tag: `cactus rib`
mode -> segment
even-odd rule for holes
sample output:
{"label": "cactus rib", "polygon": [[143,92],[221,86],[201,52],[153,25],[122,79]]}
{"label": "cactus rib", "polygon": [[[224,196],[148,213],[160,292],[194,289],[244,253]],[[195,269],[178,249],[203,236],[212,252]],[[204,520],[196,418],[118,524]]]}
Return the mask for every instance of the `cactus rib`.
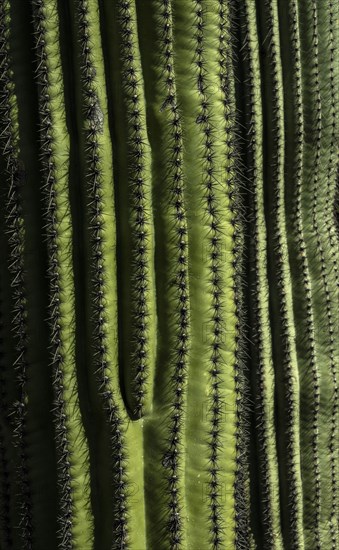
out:
{"label": "cactus rib", "polygon": [[27,450],[28,445],[26,436],[27,394],[26,384],[29,366],[26,355],[27,343],[27,314],[25,290],[24,261],[23,251],[25,244],[21,191],[24,178],[19,159],[17,106],[11,71],[11,63],[9,55],[9,28],[10,18],[8,1],[1,1],[0,6],[0,57],[1,73],[0,77],[1,89],[1,101],[3,154],[7,162],[7,168],[9,183],[7,194],[7,220],[9,236],[9,270],[11,274],[11,288],[14,306],[13,315],[13,330],[16,336],[16,350],[17,356],[13,365],[17,373],[19,393],[19,398],[15,405],[15,426],[14,431],[16,443],[19,449],[20,459],[18,469],[18,478],[21,506],[20,530],[23,548],[32,549],[33,539],[33,530],[31,508],[31,490],[30,486]]}
{"label": "cactus rib", "polygon": [[149,327],[153,325],[153,312],[149,298],[153,284],[151,208],[150,169],[150,154],[148,140],[144,122],[145,116],[143,104],[142,83],[142,78],[137,55],[137,40],[134,1],[119,0],[118,5],[118,28],[121,39],[121,56],[123,92],[126,105],[126,114],[128,122],[127,133],[128,162],[127,167],[127,183],[131,190],[131,211],[130,215],[131,231],[131,252],[132,256],[131,275],[131,326],[130,357],[132,373],[133,396],[130,406],[133,414],[139,419],[143,414],[145,405],[146,395],[152,389],[150,367],[152,360],[152,339]]}
{"label": "cactus rib", "polygon": [[82,88],[84,108],[84,118],[86,125],[84,129],[87,165],[86,176],[90,201],[90,236],[92,248],[91,260],[92,274],[92,293],[94,308],[94,316],[95,330],[93,343],[95,362],[95,371],[97,375],[99,392],[102,400],[106,419],[110,432],[110,449],[112,460],[112,481],[114,489],[113,516],[113,548],[123,549],[128,547],[127,498],[128,483],[126,468],[126,452],[124,448],[124,434],[125,428],[113,390],[112,367],[108,351],[108,311],[105,293],[108,275],[105,268],[105,232],[107,221],[105,213],[103,176],[104,172],[102,154],[102,137],[104,133],[104,116],[98,93],[99,88],[97,78],[95,49],[91,41],[92,34],[98,23],[96,3],[90,0],[79,0],[78,5],[79,29],[82,61]]}
{"label": "cactus rib", "polygon": [[[295,306],[294,311],[296,320],[298,365],[301,378],[304,382],[301,386],[301,414],[300,418],[301,434],[301,458],[303,474],[304,508],[304,523],[312,516],[313,520],[309,530],[305,528],[305,543],[320,549],[320,526],[321,486],[319,452],[319,434],[320,386],[320,380],[316,347],[312,293],[309,265],[306,253],[305,232],[302,210],[303,184],[302,172],[303,168],[303,144],[304,122],[303,118],[300,40],[300,34],[298,8],[296,0],[291,0],[289,4],[288,21],[291,31],[291,59],[285,60],[283,65],[286,72],[284,76],[285,102],[285,108],[288,109],[291,101],[289,94],[291,86],[293,91],[293,129],[289,128],[286,121],[286,133],[294,132],[294,139],[286,150],[286,170],[285,177],[287,184],[292,186],[291,191],[288,186],[285,192],[294,194],[294,203],[292,208],[286,207],[286,215],[291,225],[293,241],[289,243],[289,249],[293,274],[293,286]],[[312,454],[312,462],[308,464],[310,449]],[[288,69],[291,62],[293,73]],[[301,336],[302,330],[305,336]]]}
{"label": "cactus rib", "polygon": [[[210,425],[208,442],[209,456],[208,472],[209,476],[208,487],[210,534],[210,543],[213,548],[218,548],[222,547],[225,535],[225,525],[230,528],[234,521],[233,508],[226,517],[222,513],[223,507],[221,503],[222,489],[220,471],[220,455],[225,452],[225,434],[221,425],[223,408],[225,404],[231,412],[233,405],[232,401],[233,391],[228,396],[224,391],[223,386],[230,375],[228,362],[223,352],[225,329],[225,313],[227,301],[226,293],[227,285],[223,288],[223,274],[221,269],[222,245],[222,234],[224,229],[220,223],[221,207],[217,200],[221,187],[216,177],[216,160],[217,150],[215,140],[215,131],[213,125],[212,103],[207,80],[204,51],[206,46],[207,10],[201,1],[195,1],[195,45],[196,87],[199,104],[199,109],[196,122],[201,131],[203,152],[203,170],[202,175],[204,208],[208,232],[206,238],[208,258],[208,283],[210,287],[209,296],[210,303],[209,308],[208,337],[210,389],[208,411],[208,421]],[[230,426],[228,436],[235,437],[235,420],[232,413],[229,417]],[[232,463],[232,476],[235,476],[236,464],[226,451],[226,455]],[[228,544],[232,546],[232,539],[228,538]],[[234,375],[232,371],[232,380],[234,385]],[[229,176],[226,171],[227,182]],[[231,402],[226,403],[225,398]],[[226,192],[223,197],[227,198]]]}
{"label": "cactus rib", "polygon": [[242,339],[242,331],[244,322],[242,277],[243,273],[242,255],[243,251],[243,240],[242,236],[243,224],[241,217],[243,213],[243,205],[237,186],[238,182],[237,177],[240,160],[237,156],[236,113],[233,65],[232,61],[233,51],[233,39],[232,32],[234,22],[230,6],[223,0],[219,0],[218,4],[219,52],[219,62],[220,68],[219,75],[224,111],[225,133],[225,172],[227,176],[226,189],[232,215],[231,224],[233,228],[233,283],[237,334],[236,337],[237,347],[235,351],[234,374],[236,397],[236,457],[234,491],[235,536],[235,545],[236,549],[249,548],[251,539],[250,520],[248,512],[250,499],[249,493],[248,448],[248,441],[249,419],[248,415],[249,397],[245,369],[246,360],[244,355],[245,345]]}
{"label": "cactus rib", "polygon": [[162,49],[164,98],[162,109],[168,111],[168,119],[169,133],[168,144],[173,154],[168,165],[168,175],[170,179],[171,224],[173,228],[173,245],[174,261],[171,270],[171,285],[174,289],[176,328],[172,361],[172,384],[173,399],[171,406],[168,445],[163,457],[163,464],[169,471],[167,478],[168,488],[170,495],[168,504],[169,508],[168,528],[170,533],[170,548],[175,549],[182,547],[182,501],[184,497],[182,493],[183,471],[182,429],[184,417],[185,387],[187,382],[189,345],[189,314],[188,257],[187,224],[185,206],[183,163],[182,125],[177,99],[173,54],[173,34],[171,1],[163,0],[161,9]]}
{"label": "cactus rib", "polygon": [[266,238],[264,218],[262,161],[261,151],[262,139],[262,116],[259,104],[259,92],[256,82],[260,81],[257,35],[254,7],[252,3],[244,2],[243,6],[237,5],[239,24],[243,29],[243,37],[240,49],[244,56],[246,93],[248,97],[247,118],[245,125],[244,147],[245,151],[242,173],[248,183],[250,192],[248,200],[249,215],[251,216],[250,239],[247,244],[249,259],[249,281],[253,289],[248,303],[250,324],[249,337],[255,347],[251,352],[256,369],[254,376],[255,408],[254,416],[256,424],[259,468],[261,482],[260,487],[261,492],[263,537],[267,544],[282,548],[282,543],[278,510],[279,491],[273,416],[273,411],[269,404],[273,401],[275,380],[272,371],[271,342],[269,330],[269,313],[265,297],[268,292],[266,259],[263,254]]}
{"label": "cactus rib", "polygon": [[[338,272],[339,250],[339,243],[335,235],[332,212],[332,206],[335,201],[335,168],[339,158],[338,153],[338,135],[336,101],[337,89],[335,80],[334,47],[334,6],[332,1],[326,7],[317,4],[319,27],[318,35],[320,35],[323,28],[328,28],[329,36],[329,46],[324,48],[321,44],[319,50],[319,82],[324,70],[324,80],[329,73],[329,78],[326,88],[330,98],[328,110],[322,107],[323,115],[324,138],[328,136],[329,143],[328,154],[328,167],[324,169],[326,180],[326,184],[324,196],[325,227],[326,227],[325,237],[327,237],[325,242],[331,245],[331,253],[325,258],[326,264],[323,273],[324,284],[326,291],[326,308],[329,324],[330,354],[330,375],[332,386],[331,424],[329,449],[331,458],[331,488],[332,486],[330,521],[331,541],[333,549],[338,545],[339,535],[338,515],[339,511],[338,491],[339,475],[339,456],[337,450],[339,442],[338,432],[339,412],[338,380],[339,374],[339,351],[333,336],[339,326],[339,318],[336,314],[336,301],[331,299],[330,288],[334,288],[335,295],[339,298],[339,276]],[[329,132],[324,121],[325,115],[329,126]],[[332,265],[333,273],[332,277],[328,266]],[[321,93],[326,99],[324,88],[321,88]],[[329,275],[326,283],[326,274]]]}
{"label": "cactus rib", "polygon": [[102,550],[336,550],[339,542],[339,223],[338,44],[338,0],[0,0],[0,321],[0,549]]}
{"label": "cactus rib", "polygon": [[[49,319],[51,334],[51,348],[55,395],[55,429],[58,458],[59,510],[59,529],[58,536],[61,548],[68,549],[76,547],[78,543],[86,549],[92,534],[92,523],[89,518],[90,508],[87,492],[88,482],[88,467],[86,461],[88,450],[77,401],[77,385],[74,358],[73,325],[73,282],[70,276],[72,266],[69,251],[71,244],[70,223],[68,217],[68,178],[64,163],[68,163],[67,132],[65,125],[60,69],[60,57],[54,44],[58,44],[58,22],[56,2],[47,3],[43,0],[34,0],[33,18],[36,42],[37,81],[39,88],[39,94],[41,149],[43,166],[47,241],[49,249],[49,266],[48,273],[50,288]],[[63,118],[58,117],[59,109],[63,112]]]}
{"label": "cactus rib", "polygon": [[[337,387],[337,371],[334,342],[333,337],[334,332],[333,311],[330,295],[328,273],[323,240],[320,234],[320,219],[319,212],[321,197],[321,193],[319,185],[320,176],[322,168],[321,163],[321,153],[324,133],[323,112],[324,108],[320,85],[319,58],[318,10],[317,3],[312,0],[312,47],[314,55],[314,66],[313,77],[315,100],[316,145],[311,192],[312,194],[312,224],[316,240],[318,252],[320,257],[321,277],[325,298],[326,318],[328,325],[329,343],[329,366],[334,385]],[[331,486],[331,503],[327,505],[327,499],[325,494],[322,502],[324,511],[330,505],[332,514],[336,507],[336,483]],[[331,542],[333,550],[337,545],[337,530],[333,522],[334,521],[330,521]],[[331,477],[335,476],[335,465],[336,457],[332,447],[330,458]],[[335,424],[336,409],[338,406],[334,396],[334,403],[332,410],[331,429],[333,431],[333,421]]]}
{"label": "cactus rib", "polygon": [[[284,216],[284,133],[283,122],[284,110],[282,94],[282,82],[278,28],[277,5],[276,0],[268,0],[258,7],[260,18],[259,26],[262,37],[262,43],[267,52],[267,61],[262,62],[263,83],[268,87],[263,90],[263,102],[267,100],[266,91],[272,95],[272,103],[264,118],[264,126],[268,136],[264,160],[266,169],[264,176],[267,187],[266,217],[269,228],[268,234],[269,252],[269,273],[276,278],[276,284],[271,287],[271,308],[276,324],[273,334],[273,354],[276,372],[283,366],[282,383],[284,387],[284,402],[279,405],[279,417],[285,424],[287,450],[280,447],[281,472],[288,479],[286,495],[282,495],[286,517],[282,520],[284,541],[290,540],[293,546],[303,545],[302,514],[302,500],[299,437],[299,378],[296,354],[289,266],[287,262],[288,256],[286,237],[286,222]],[[279,311],[274,300],[279,299]],[[286,453],[286,462],[283,455]]]}

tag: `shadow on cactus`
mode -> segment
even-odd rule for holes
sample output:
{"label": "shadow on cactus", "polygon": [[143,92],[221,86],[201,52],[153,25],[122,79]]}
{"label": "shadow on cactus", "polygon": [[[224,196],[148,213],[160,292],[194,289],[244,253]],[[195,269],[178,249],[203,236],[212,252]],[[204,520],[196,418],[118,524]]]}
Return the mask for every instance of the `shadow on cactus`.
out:
{"label": "shadow on cactus", "polygon": [[0,550],[286,550],[337,550],[339,545],[339,344],[338,121],[339,69],[337,61],[339,3],[333,0],[69,0],[0,0],[0,166],[2,179],[0,209]]}

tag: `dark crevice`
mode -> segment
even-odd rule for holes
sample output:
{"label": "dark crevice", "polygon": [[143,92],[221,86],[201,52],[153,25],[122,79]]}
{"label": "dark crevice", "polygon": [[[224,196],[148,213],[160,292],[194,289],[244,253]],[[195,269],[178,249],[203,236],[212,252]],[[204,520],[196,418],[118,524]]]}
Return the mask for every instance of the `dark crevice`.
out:
{"label": "dark crevice", "polygon": [[272,0],[264,1],[256,0],[257,13],[258,36],[260,47],[260,62],[262,83],[261,90],[263,118],[263,150],[265,215],[267,230],[267,274],[269,282],[269,304],[273,362],[276,383],[275,388],[275,426],[278,463],[281,522],[283,538],[287,548],[293,548],[298,539],[296,513],[296,466],[294,459],[295,443],[293,433],[294,417],[296,410],[293,392],[292,364],[293,342],[289,334],[287,303],[289,290],[286,286],[284,267],[287,261],[286,269],[289,269],[288,259],[283,258],[282,249],[284,242],[284,221],[279,218],[284,215],[285,206],[280,171],[281,157],[285,152],[282,132],[279,127],[281,114],[279,104],[280,94],[284,93],[278,88],[278,76],[280,59],[278,39],[274,34],[272,10]]}
{"label": "dark crevice", "polygon": [[13,307],[12,294],[10,290],[10,276],[8,268],[9,256],[8,236],[5,229],[5,208],[7,193],[7,187],[5,177],[6,165],[1,151],[0,156],[0,172],[1,176],[0,199],[0,252],[1,256],[0,271],[0,401],[0,412],[1,436],[3,443],[3,451],[0,464],[2,488],[2,498],[6,498],[3,485],[6,476],[8,486],[7,490],[9,498],[6,503],[6,509],[1,507],[5,505],[5,501],[0,501],[2,516],[0,522],[0,542],[5,541],[8,545],[8,549],[12,549],[15,544],[20,544],[17,526],[19,525],[17,489],[16,482],[17,477],[18,453],[13,444],[13,425],[12,416],[13,410],[11,404],[19,398],[12,367],[15,357],[15,344],[12,331],[12,315]]}
{"label": "dark crevice", "polygon": [[239,147],[238,180],[246,182],[240,191],[244,208],[243,217],[245,221],[243,258],[246,283],[244,287],[244,299],[247,309],[246,324],[243,328],[244,332],[243,339],[247,344],[246,351],[247,361],[245,374],[248,378],[248,384],[251,389],[250,394],[251,411],[249,412],[250,430],[254,436],[249,438],[249,458],[251,510],[250,515],[252,532],[258,548],[264,547],[264,526],[262,522],[263,513],[260,495],[261,491],[259,458],[259,445],[257,437],[257,420],[255,409],[258,389],[257,372],[259,359],[258,354],[256,334],[259,328],[255,302],[255,298],[257,275],[254,270],[257,243],[254,242],[256,221],[254,211],[253,193],[258,193],[253,188],[253,146],[250,142],[251,111],[247,52],[243,45],[249,39],[246,35],[247,28],[245,24],[246,16],[242,7],[237,3],[234,8],[234,61],[238,142]]}
{"label": "dark crevice", "polygon": [[110,547],[112,541],[111,516],[112,486],[107,481],[107,474],[110,470],[109,434],[97,389],[96,376],[94,372],[92,307],[89,296],[91,296],[91,275],[89,267],[89,260],[91,253],[89,231],[90,224],[88,206],[90,201],[87,190],[85,148],[83,129],[83,104],[81,93],[80,50],[76,7],[73,1],[58,0],[61,56],[63,72],[67,128],[70,136],[69,190],[72,222],[73,263],[75,290],[75,314],[76,324],[75,347],[79,404],[89,448],[90,465],[91,501],[94,518],[94,537],[96,550]]}
{"label": "dark crevice", "polygon": [[133,290],[131,277],[133,260],[132,253],[132,239],[130,223],[131,197],[131,190],[129,186],[128,163],[127,130],[129,122],[126,115],[122,77],[121,42],[118,26],[118,2],[112,2],[108,0],[99,0],[100,9],[101,41],[104,60],[108,106],[109,126],[112,144],[113,157],[114,193],[116,228],[116,266],[118,309],[118,353],[120,388],[122,397],[129,415],[133,420],[137,418],[129,406],[129,397],[130,389],[126,387],[127,380],[126,373],[131,373],[131,350],[134,344],[131,340],[131,326],[134,321],[131,314],[132,302],[131,298]]}
{"label": "dark crevice", "polygon": [[49,337],[47,322],[48,287],[47,280],[47,251],[45,235],[45,220],[42,213],[41,172],[39,140],[39,113],[34,58],[34,43],[32,19],[32,8],[29,1],[11,0],[11,7],[11,51],[17,99],[20,134],[20,153],[25,175],[25,179],[22,189],[22,199],[25,228],[25,248],[24,255],[28,319],[27,317],[29,345],[27,351],[27,359],[29,366],[27,385],[29,404],[27,411],[27,434],[34,434],[34,440],[27,436],[29,442],[29,466],[32,485],[38,488],[39,498],[33,495],[33,515],[34,537],[52,550],[56,548],[56,537],[51,537],[51,533],[56,533],[57,499],[56,466],[54,435],[54,426],[52,418],[53,396],[49,349],[47,344]]}

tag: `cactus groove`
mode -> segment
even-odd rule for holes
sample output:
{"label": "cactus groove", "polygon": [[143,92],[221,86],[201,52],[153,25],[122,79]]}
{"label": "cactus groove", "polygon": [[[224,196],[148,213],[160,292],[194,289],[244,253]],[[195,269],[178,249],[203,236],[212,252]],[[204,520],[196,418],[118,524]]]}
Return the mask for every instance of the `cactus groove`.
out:
{"label": "cactus groove", "polygon": [[339,128],[338,115],[339,81],[339,0],[0,0],[0,550],[338,550],[339,540]]}
{"label": "cactus groove", "polygon": [[[0,18],[1,40],[0,44],[1,60],[1,112],[3,123],[3,154],[7,161],[5,176],[7,176],[6,203],[6,219],[9,249],[9,268],[13,307],[12,329],[15,334],[15,341],[16,356],[13,366],[16,372],[18,399],[13,405],[13,429],[14,443],[18,450],[19,460],[17,474],[19,500],[21,500],[20,522],[21,528],[21,543],[23,548],[32,549],[32,508],[27,449],[27,388],[28,364],[26,351],[27,347],[27,312],[25,291],[24,260],[23,252],[24,246],[24,222],[22,214],[22,186],[24,182],[24,174],[20,166],[18,146],[18,128],[17,107],[11,72],[9,48],[9,2],[3,2],[0,7]],[[3,446],[3,453],[7,452]],[[6,464],[4,463],[5,471],[6,476]]]}

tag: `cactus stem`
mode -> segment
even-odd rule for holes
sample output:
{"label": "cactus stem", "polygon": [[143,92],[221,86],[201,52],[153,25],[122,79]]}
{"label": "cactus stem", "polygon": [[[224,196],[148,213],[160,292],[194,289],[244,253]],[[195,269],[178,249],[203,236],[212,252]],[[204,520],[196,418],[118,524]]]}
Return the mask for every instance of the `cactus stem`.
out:
{"label": "cactus stem", "polygon": [[121,550],[128,548],[127,498],[128,486],[126,471],[126,452],[124,446],[124,432],[125,428],[114,397],[110,375],[110,365],[107,354],[107,332],[105,288],[106,277],[111,276],[106,273],[103,249],[103,244],[105,237],[105,221],[103,215],[103,204],[101,142],[101,136],[104,130],[104,121],[97,89],[95,59],[93,52],[91,41],[93,18],[93,3],[86,0],[78,0],[79,34],[82,60],[82,79],[85,125],[85,145],[87,156],[87,164],[86,177],[88,184],[90,227],[90,236],[92,248],[92,295],[94,306],[93,312],[95,325],[94,344],[95,369],[106,418],[110,431],[110,442],[112,457],[114,496],[113,509],[114,513],[113,524],[113,548]]}
{"label": "cactus stem", "polygon": [[4,359],[3,340],[3,323],[2,300],[0,302],[0,470],[1,474],[0,489],[1,515],[0,513],[0,543],[4,545],[4,548],[13,549],[13,543],[11,517],[12,485],[10,474],[10,469],[8,453],[8,439],[6,436],[6,430],[5,419],[7,415],[8,402],[5,382],[3,374],[5,367],[3,360]]}
{"label": "cactus stem", "polygon": [[52,127],[49,86],[49,73],[46,61],[45,42],[46,44],[44,4],[43,0],[34,0],[34,20],[36,36],[37,68],[38,81],[40,88],[41,137],[44,168],[46,176],[45,190],[48,245],[50,252],[49,274],[50,280],[50,320],[52,332],[52,364],[54,368],[56,430],[57,444],[59,455],[58,480],[60,488],[61,508],[59,537],[63,550],[69,550],[73,547],[71,522],[73,505],[71,481],[70,456],[67,434],[65,407],[63,395],[63,358],[61,346],[60,321],[60,276],[58,268],[58,258],[56,253],[59,247],[57,222],[55,214],[56,209],[55,166],[51,145],[51,138],[50,131]]}
{"label": "cactus stem", "polygon": [[[69,163],[68,138],[63,101],[61,62],[59,54],[59,21],[56,1],[46,3],[44,0],[34,0],[33,19],[36,49],[36,67],[39,98],[41,151],[44,183],[42,187],[44,194],[47,242],[49,253],[48,273],[50,298],[49,307],[49,319],[51,335],[51,363],[53,370],[55,433],[58,461],[59,509],[58,521],[59,525],[58,535],[60,546],[63,550],[71,550],[79,544],[86,549],[92,536],[92,519],[88,520],[90,512],[90,505],[88,495],[88,450],[77,399],[77,386],[74,341],[74,294],[71,247],[72,239],[69,214],[68,172],[65,168]],[[86,517],[86,525],[82,524]]]}
{"label": "cactus stem", "polygon": [[[293,130],[287,126],[289,119],[286,115],[286,133],[294,132],[294,139],[286,151],[286,185],[291,185],[291,191],[288,186],[286,192],[294,195],[293,208],[286,207],[287,220],[291,219],[291,229],[294,233],[293,240],[290,244],[291,266],[294,275],[293,281],[297,338],[297,347],[299,370],[304,380],[305,390],[301,389],[301,454],[302,466],[305,472],[304,495],[304,519],[309,523],[309,517],[313,516],[312,533],[312,542],[307,542],[320,550],[320,492],[321,488],[319,450],[320,380],[316,350],[314,319],[311,282],[304,234],[305,230],[303,220],[302,208],[303,182],[302,174],[303,166],[303,139],[304,127],[302,103],[302,89],[299,17],[296,0],[290,0],[289,4],[288,21],[291,37],[291,61],[288,57],[283,63],[285,74],[284,90],[286,95],[285,100],[286,109],[289,108],[291,87],[293,91]],[[307,474],[309,449],[312,449],[313,459],[310,469],[310,479]],[[308,531],[305,529],[305,542],[310,541]],[[305,331],[306,338],[301,337],[301,329]],[[293,72],[289,70],[292,62]],[[310,424],[312,427],[311,434],[309,428]],[[306,385],[306,378],[310,386]],[[312,388],[311,394],[308,387]],[[310,499],[311,509],[308,503]],[[312,495],[309,500],[308,494]]]}
{"label": "cactus stem", "polygon": [[199,0],[195,0],[195,48],[196,84],[199,100],[199,113],[195,122],[200,126],[203,135],[204,157],[204,169],[203,178],[205,190],[204,197],[206,202],[205,211],[208,219],[209,231],[209,281],[211,285],[211,305],[212,315],[209,329],[212,334],[210,354],[211,402],[209,408],[209,417],[210,425],[208,446],[209,450],[209,494],[211,547],[216,550],[222,547],[224,538],[224,521],[221,514],[219,468],[219,459],[223,446],[221,438],[221,428],[222,398],[220,388],[222,381],[222,358],[221,351],[224,320],[223,313],[223,291],[220,284],[220,240],[221,236],[219,220],[220,216],[215,193],[215,157],[213,127],[209,108],[211,100],[208,96],[206,80],[206,70],[204,54],[205,39],[204,32],[205,25],[203,3]]}
{"label": "cactus stem", "polygon": [[144,413],[144,405],[148,389],[149,365],[151,358],[149,347],[149,326],[152,321],[148,298],[151,283],[150,252],[150,196],[148,166],[149,162],[147,158],[149,154],[146,131],[144,125],[144,117],[141,93],[141,84],[140,72],[136,59],[136,49],[137,41],[134,17],[135,12],[134,1],[118,0],[118,20],[121,39],[121,55],[123,87],[126,97],[128,125],[128,182],[131,188],[132,200],[131,218],[132,230],[131,240],[133,261],[131,286],[132,298],[131,322],[133,326],[132,331],[132,352],[131,359],[133,371],[134,398],[133,413],[139,419]]}
{"label": "cactus stem", "polygon": [[0,277],[0,546],[3,550],[46,548],[53,550],[257,550],[336,550],[339,542],[339,394],[339,245],[338,66],[337,0],[0,0]]}
{"label": "cactus stem", "polygon": [[170,495],[168,504],[169,510],[168,528],[170,535],[170,548],[176,550],[182,546],[182,513],[180,501],[185,497],[181,494],[180,473],[182,469],[182,429],[188,364],[190,323],[189,323],[188,254],[187,226],[184,191],[183,161],[182,125],[177,98],[173,53],[173,26],[171,1],[163,0],[162,5],[161,19],[162,37],[161,36],[165,98],[162,105],[162,111],[166,109],[169,113],[168,122],[170,133],[169,142],[171,149],[171,157],[167,167],[171,180],[171,195],[170,199],[172,227],[174,231],[177,254],[175,258],[173,277],[171,284],[175,289],[176,309],[176,329],[173,358],[172,374],[173,400],[171,404],[171,422],[169,428],[170,435],[168,441],[169,445],[163,457],[163,464],[170,472],[167,478],[168,488]]}
{"label": "cactus stem", "polygon": [[19,449],[20,462],[18,468],[18,479],[21,503],[20,531],[23,548],[31,549],[33,542],[33,529],[31,509],[31,491],[28,471],[27,440],[26,436],[27,392],[26,384],[29,366],[26,358],[27,340],[27,312],[25,290],[24,261],[24,233],[22,207],[21,189],[24,179],[24,175],[20,166],[18,144],[18,129],[17,108],[9,52],[9,28],[10,18],[8,1],[0,0],[0,60],[1,72],[0,76],[1,92],[2,140],[3,154],[7,162],[7,174],[9,181],[6,206],[9,231],[9,271],[11,275],[11,288],[14,306],[13,315],[13,330],[16,336],[16,358],[13,366],[16,370],[19,391],[18,400],[14,405],[14,432],[15,442]]}
{"label": "cactus stem", "polygon": [[[262,160],[261,153],[262,115],[258,105],[259,95],[257,82],[260,82],[258,44],[254,7],[252,3],[245,1],[241,7],[238,2],[236,13],[239,19],[240,34],[242,41],[239,46],[241,54],[240,60],[244,65],[245,74],[241,75],[241,82],[245,84],[246,98],[244,128],[242,132],[243,164],[240,175],[248,181],[247,204],[247,216],[250,220],[250,233],[246,241],[246,250],[248,257],[247,275],[249,279],[248,299],[249,331],[251,362],[255,362],[256,370],[251,374],[255,404],[254,417],[257,434],[256,449],[260,476],[261,522],[263,535],[254,532],[258,545],[262,544],[261,537],[270,545],[281,548],[282,544],[278,511],[279,491],[272,404],[274,399],[274,378],[272,374],[271,343],[268,331],[269,320],[265,297],[268,292],[266,259],[262,252],[265,245],[266,235],[264,217]],[[252,498],[256,497],[252,488]],[[256,480],[252,480],[253,488]]]}
{"label": "cactus stem", "polygon": [[[337,84],[335,80],[335,61],[337,52],[334,41],[335,23],[334,2],[330,0],[328,4],[329,31],[330,81],[330,118],[331,122],[330,153],[328,164],[327,178],[326,209],[329,213],[329,220],[332,220],[331,212],[333,196],[335,200],[335,166],[339,166],[338,161],[338,129],[337,118],[338,116],[336,107],[338,98]],[[332,345],[331,350],[331,373],[333,385],[333,401],[331,419],[330,448],[331,458],[331,485],[333,489],[331,514],[330,521],[333,548],[337,545],[338,539],[338,507],[339,503],[338,498],[339,469],[338,461],[338,437],[337,433],[339,421],[339,402],[338,371],[334,358],[334,350]],[[338,250],[338,240],[332,232],[331,225],[328,224],[327,229],[331,246],[333,249],[333,266],[336,289],[339,291],[339,279],[337,255],[335,251]],[[332,319],[332,305],[327,304],[329,319]],[[332,326],[333,334],[335,331],[334,326]],[[332,344],[332,337],[330,336],[331,344]],[[333,188],[333,179],[334,181],[334,191]]]}
{"label": "cactus stem", "polygon": [[234,89],[232,85],[234,75],[233,70],[233,64],[234,38],[232,34],[234,22],[230,6],[227,6],[226,0],[218,0],[218,13],[220,69],[219,76],[223,102],[225,127],[224,132],[226,137],[225,170],[227,177],[227,188],[226,192],[229,198],[232,217],[234,253],[233,268],[233,280],[237,334],[236,339],[237,345],[235,353],[234,371],[236,398],[236,458],[234,487],[235,517],[235,547],[240,550],[250,547],[249,502],[249,484],[248,451],[249,419],[248,415],[249,397],[246,376],[246,360],[244,354],[245,344],[242,338],[242,332],[245,320],[243,298],[243,268],[242,255],[244,251],[242,235],[243,225],[241,218],[244,212],[241,196],[237,189],[240,157],[237,153],[240,145],[236,137],[237,125]]}
{"label": "cactus stem", "polygon": [[[283,522],[283,535],[290,544],[296,546],[303,544],[302,516],[302,499],[299,438],[299,377],[297,368],[290,280],[284,211],[284,136],[283,119],[284,113],[282,91],[280,52],[278,30],[277,6],[275,0],[268,0],[258,6],[262,47],[267,51],[267,60],[262,62],[263,85],[263,106],[265,105],[264,127],[268,137],[264,152],[265,172],[265,182],[267,187],[266,208],[266,221],[268,226],[269,262],[269,275],[276,280],[271,286],[270,305],[276,328],[273,334],[273,352],[275,371],[282,380],[285,400],[282,405],[280,394],[278,398],[279,416],[285,424],[286,444],[283,449],[280,441],[281,474],[288,478],[285,504],[286,518]],[[279,300],[279,309],[275,301]],[[286,457],[286,464],[282,452]],[[283,373],[281,378],[281,367]]]}
{"label": "cactus stem", "polygon": [[[312,41],[314,60],[314,87],[316,111],[316,145],[315,158],[313,170],[312,189],[312,219],[314,232],[316,236],[317,248],[320,257],[321,273],[325,297],[329,339],[329,365],[332,378],[334,393],[331,420],[330,442],[329,444],[330,454],[331,479],[336,479],[336,453],[335,436],[338,407],[338,392],[337,369],[333,336],[334,332],[334,326],[332,304],[330,296],[330,286],[323,242],[320,232],[319,207],[320,195],[321,153],[324,129],[322,97],[320,87],[319,56],[319,50],[318,43],[319,39],[318,26],[318,14],[317,1],[312,1],[312,14],[313,26]],[[331,508],[330,525],[332,549],[334,550],[337,546],[337,531],[334,518],[336,515],[337,501],[336,486],[336,482],[331,485]],[[330,148],[330,161],[332,157],[333,145],[332,146],[333,138],[332,136]],[[327,189],[329,190],[330,183],[328,176],[327,181]],[[329,198],[333,195],[331,191],[327,197]]]}

